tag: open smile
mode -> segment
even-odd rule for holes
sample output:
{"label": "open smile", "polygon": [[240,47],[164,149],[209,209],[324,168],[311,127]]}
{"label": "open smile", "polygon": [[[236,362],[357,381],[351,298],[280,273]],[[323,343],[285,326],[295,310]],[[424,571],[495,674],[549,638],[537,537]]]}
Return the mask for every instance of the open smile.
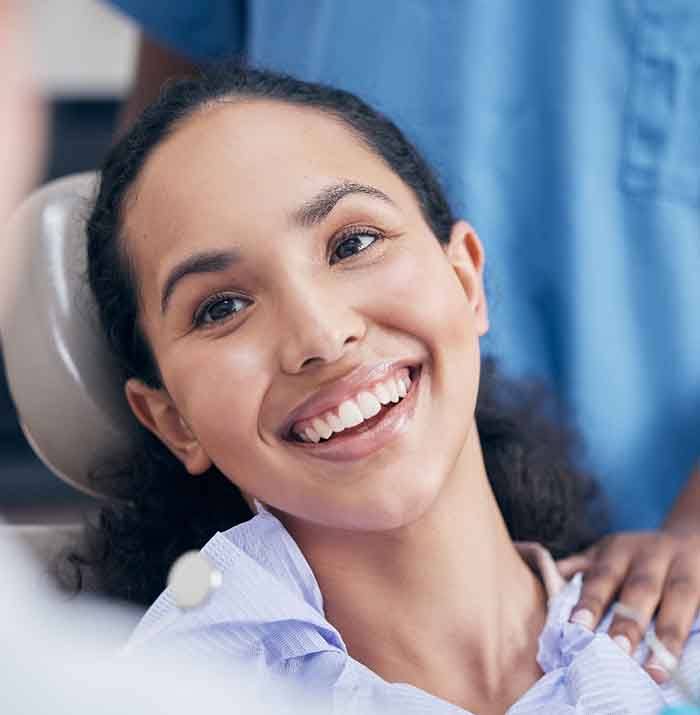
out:
{"label": "open smile", "polygon": [[[351,461],[365,457],[379,450],[405,432],[416,408],[417,398],[422,372],[422,365],[407,367],[409,387],[403,391],[401,381],[397,379],[398,395],[390,395],[385,404],[381,404],[379,411],[369,418],[358,417],[359,423],[350,427],[341,426],[341,431],[335,431],[328,434],[328,429],[323,433],[329,436],[323,438],[320,433],[325,427],[317,424],[319,431],[313,432],[302,431],[301,435],[297,432],[291,431],[286,439],[295,447],[312,456],[331,461]],[[390,384],[386,392],[391,392]]]}

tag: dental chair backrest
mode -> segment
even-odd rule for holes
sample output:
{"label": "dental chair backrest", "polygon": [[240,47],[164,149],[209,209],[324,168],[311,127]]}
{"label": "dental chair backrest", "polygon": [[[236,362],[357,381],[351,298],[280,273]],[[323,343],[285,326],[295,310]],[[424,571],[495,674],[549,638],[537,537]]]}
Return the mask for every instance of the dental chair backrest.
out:
{"label": "dental chair backrest", "polygon": [[85,223],[96,188],[96,173],[82,173],[62,178],[39,189],[29,196],[15,213],[0,239],[7,243],[1,253],[10,257],[0,269],[7,276],[16,278],[4,305],[0,306],[0,337],[9,387],[23,432],[38,457],[60,478],[82,491],[99,496],[88,480],[91,471],[110,457],[127,449],[135,434],[136,423],[128,407],[114,361],[100,332],[96,311],[85,277],[86,257]]}

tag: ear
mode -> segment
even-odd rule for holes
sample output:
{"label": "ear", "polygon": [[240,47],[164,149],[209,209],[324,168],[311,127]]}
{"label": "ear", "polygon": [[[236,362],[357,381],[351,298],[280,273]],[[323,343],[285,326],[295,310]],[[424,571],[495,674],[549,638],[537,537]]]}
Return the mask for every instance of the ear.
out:
{"label": "ear", "polygon": [[449,244],[446,249],[446,254],[463,288],[469,304],[474,313],[478,335],[483,336],[489,329],[488,309],[483,280],[485,258],[483,248],[477,235],[471,226],[465,221],[459,220],[454,225],[451,232]]}
{"label": "ear", "polygon": [[141,424],[159,438],[183,464],[189,473],[195,475],[202,474],[212,466],[212,462],[179,412],[167,391],[162,388],[158,389],[150,388],[139,380],[132,378],[127,381],[125,388],[126,397],[132,411]]}

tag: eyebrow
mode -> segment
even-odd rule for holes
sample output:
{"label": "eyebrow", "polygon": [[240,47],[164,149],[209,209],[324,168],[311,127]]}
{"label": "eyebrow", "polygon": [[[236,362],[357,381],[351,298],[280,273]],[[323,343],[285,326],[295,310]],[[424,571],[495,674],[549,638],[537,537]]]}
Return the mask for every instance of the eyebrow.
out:
{"label": "eyebrow", "polygon": [[[374,187],[359,183],[346,181],[325,187],[294,211],[291,216],[293,223],[305,227],[311,227],[323,221],[343,198],[353,194],[360,194],[381,200],[393,206],[394,202],[382,191]],[[232,249],[224,251],[210,251],[195,253],[179,263],[170,271],[163,287],[161,301],[161,313],[164,314],[177,284],[188,275],[223,272],[242,259],[239,251]]]}
{"label": "eyebrow", "polygon": [[329,215],[338,202],[347,196],[353,194],[360,194],[381,200],[393,206],[394,202],[382,191],[374,187],[364,184],[346,181],[341,183],[331,185],[324,188],[315,196],[306,202],[292,214],[293,222],[304,227],[308,227],[316,225]]}
{"label": "eyebrow", "polygon": [[224,251],[211,251],[195,253],[179,263],[170,271],[163,288],[161,300],[161,314],[165,313],[170,299],[178,282],[188,275],[196,274],[222,272],[226,270],[232,265],[240,260],[240,254],[235,248]]}

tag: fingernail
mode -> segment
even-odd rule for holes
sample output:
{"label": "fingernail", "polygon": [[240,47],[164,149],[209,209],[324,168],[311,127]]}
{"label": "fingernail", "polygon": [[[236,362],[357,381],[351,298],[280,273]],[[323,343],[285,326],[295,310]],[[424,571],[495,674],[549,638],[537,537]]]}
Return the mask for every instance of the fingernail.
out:
{"label": "fingernail", "polygon": [[614,637],[613,640],[620,648],[624,652],[629,655],[631,651],[631,643],[628,637],[621,634]]}
{"label": "fingernail", "polygon": [[594,614],[590,610],[586,609],[580,609],[575,611],[571,617],[571,622],[582,626],[592,631],[594,619]]}
{"label": "fingernail", "polygon": [[667,670],[661,665],[653,654],[648,661],[645,666],[648,670],[653,671],[656,676],[661,682],[665,682],[669,678],[669,674]]}

